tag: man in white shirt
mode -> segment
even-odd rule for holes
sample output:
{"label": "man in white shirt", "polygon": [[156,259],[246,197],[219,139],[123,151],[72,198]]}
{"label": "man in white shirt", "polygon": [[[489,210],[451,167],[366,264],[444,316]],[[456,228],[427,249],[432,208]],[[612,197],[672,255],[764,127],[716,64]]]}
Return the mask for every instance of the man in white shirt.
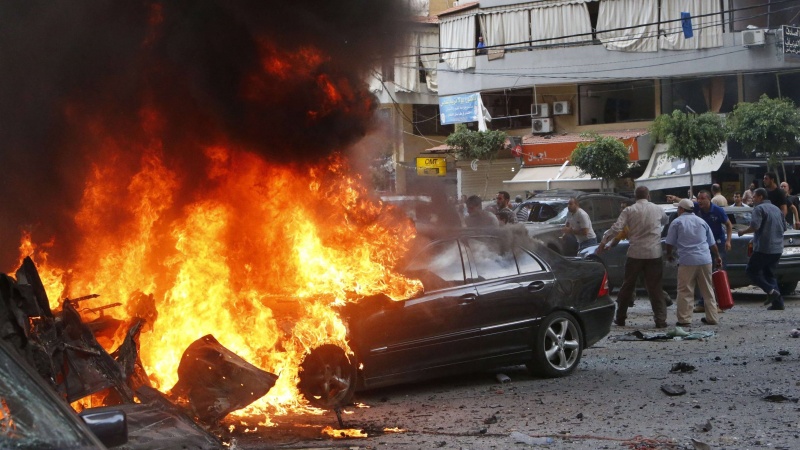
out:
{"label": "man in white shirt", "polygon": [[617,297],[617,309],[614,324],[624,327],[628,309],[632,302],[638,275],[643,272],[646,287],[651,304],[656,328],[667,328],[666,301],[662,286],[663,266],[661,236],[663,227],[669,222],[664,210],[658,206],[649,202],[649,188],[640,185],[635,191],[636,203],[624,209],[615,224],[604,234],[597,251],[602,254],[605,245],[627,227],[629,244],[625,266],[625,276]]}
{"label": "man in white shirt", "polygon": [[574,235],[579,245],[578,251],[597,244],[596,235],[592,227],[592,224],[588,214],[580,207],[577,199],[573,197],[569,199],[567,207],[568,213],[565,226],[562,231],[565,236],[570,234]]}

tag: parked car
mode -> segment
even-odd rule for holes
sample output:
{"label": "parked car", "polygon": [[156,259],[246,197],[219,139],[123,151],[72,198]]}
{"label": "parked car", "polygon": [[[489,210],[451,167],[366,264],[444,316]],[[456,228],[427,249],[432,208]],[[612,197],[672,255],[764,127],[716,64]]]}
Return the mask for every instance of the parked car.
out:
{"label": "parked car", "polygon": [[531,236],[541,240],[551,249],[565,256],[576,256],[578,248],[578,243],[573,235],[562,236],[562,229],[566,222],[568,212],[567,205],[570,198],[575,196],[581,208],[589,215],[595,233],[599,236],[612,226],[624,208],[634,203],[635,199],[612,193],[588,193],[580,191],[562,190],[552,190],[541,192],[517,205],[514,213],[528,211],[528,219],[524,224]]}
{"label": "parked car", "polygon": [[[734,228],[731,244],[731,250],[727,253],[726,262],[726,268],[731,288],[745,287],[751,284],[750,278],[746,275],[745,270],[749,257],[752,251],[752,242],[753,234],[738,236],[737,230],[743,230],[749,227],[752,208],[730,206],[723,208],[731,221]],[[800,231],[788,229],[784,234],[784,250],[775,273],[777,277],[780,290],[783,295],[792,294],[800,280]],[[608,249],[600,255],[595,254],[597,246],[590,247],[580,252],[579,257],[586,259],[598,259],[604,263],[608,271],[609,283],[612,289],[620,287],[624,277],[624,268],[628,246],[628,240],[621,240],[617,246]],[[677,269],[675,265],[669,264],[665,261],[663,276],[663,287],[674,298],[677,294]],[[670,204],[662,206],[669,217],[671,222],[677,214],[677,207]],[[666,237],[669,224],[662,230],[662,238]]]}
{"label": "parked car", "polygon": [[348,341],[354,353],[350,355],[331,343],[312,350],[301,365],[299,387],[313,405],[332,408],[348,403],[356,389],[366,389],[513,364],[525,364],[532,371],[552,378],[572,374],[579,362],[583,351],[608,334],[615,307],[608,294],[604,267],[597,262],[565,259],[527,236],[521,229],[497,228],[490,230],[467,230],[456,236],[432,240],[412,256],[402,272],[407,276],[421,281],[425,291],[417,296],[399,302],[383,297],[372,297],[344,307],[341,314],[347,321]]}

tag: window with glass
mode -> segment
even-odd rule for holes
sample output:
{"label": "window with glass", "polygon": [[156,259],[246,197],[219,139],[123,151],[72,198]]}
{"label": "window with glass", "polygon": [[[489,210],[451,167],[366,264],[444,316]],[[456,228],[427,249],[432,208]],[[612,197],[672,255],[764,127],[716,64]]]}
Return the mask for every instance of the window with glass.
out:
{"label": "window with glass", "polygon": [[515,248],[514,253],[516,257],[519,270],[520,273],[526,273],[539,272],[544,270],[544,268],[540,262],[529,253],[523,249],[519,248]]}
{"label": "window with glass", "polygon": [[514,255],[510,246],[498,239],[490,238],[471,238],[467,240],[473,264],[476,270],[477,281],[483,281],[517,275],[518,271]]}
{"label": "window with glass", "polygon": [[765,94],[771,98],[790,98],[796,105],[800,105],[800,72],[778,73],[774,73],[751,74],[745,74],[743,79],[744,101],[749,102],[757,102],[761,96]]}
{"label": "window with glass", "polygon": [[422,282],[425,292],[463,285],[465,280],[460,248],[456,239],[431,245],[414,258],[404,272],[408,277],[418,279]]}
{"label": "window with glass", "polygon": [[627,82],[579,85],[579,109],[580,125],[586,125],[643,121],[652,121],[655,117],[655,82],[651,80],[636,80]]}
{"label": "window with glass", "polygon": [[688,113],[696,113],[700,114],[705,112],[728,113],[732,111],[738,100],[738,85],[736,76],[714,76],[716,77],[690,78],[673,78],[661,80],[661,109],[663,114],[669,114],[676,110]]}

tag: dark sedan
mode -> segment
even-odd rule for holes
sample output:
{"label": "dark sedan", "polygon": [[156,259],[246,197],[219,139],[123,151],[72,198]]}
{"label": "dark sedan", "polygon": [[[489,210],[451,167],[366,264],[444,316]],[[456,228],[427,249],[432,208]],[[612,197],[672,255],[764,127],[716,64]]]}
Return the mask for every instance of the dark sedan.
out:
{"label": "dark sedan", "polygon": [[529,238],[522,227],[475,231],[429,242],[409,260],[404,272],[409,277],[421,280],[425,291],[412,299],[393,301],[386,298],[370,298],[345,308],[342,315],[348,320],[349,342],[355,354],[348,356],[335,345],[325,345],[310,352],[301,366],[299,388],[314,405],[335,408],[349,402],[356,388],[372,388],[506,365],[525,363],[532,372],[551,377],[565,376],[574,371],[584,350],[608,334],[615,307],[608,294],[605,268],[597,262],[566,259]]}
{"label": "dark sedan", "polygon": [[[749,234],[738,237],[737,230],[745,230],[749,225],[752,208],[731,206],[723,208],[733,224],[734,230],[731,242],[731,249],[727,254],[726,261],[728,276],[731,288],[745,287],[751,284],[750,278],[746,275],[745,270],[752,248],[751,244],[753,235]],[[788,230],[784,234],[784,250],[775,273],[777,277],[781,293],[785,295],[793,293],[800,279],[800,231]],[[595,254],[597,246],[590,247],[580,252],[579,257],[591,259],[599,259],[605,264],[608,271],[609,284],[614,288],[620,287],[624,277],[624,268],[628,246],[628,241],[622,240],[617,246],[609,248],[599,256]],[[677,290],[677,267],[665,262],[663,277],[663,288],[675,298]],[[672,205],[661,205],[667,213],[671,221],[676,216],[677,208]],[[668,226],[663,228],[662,237],[666,237]]]}

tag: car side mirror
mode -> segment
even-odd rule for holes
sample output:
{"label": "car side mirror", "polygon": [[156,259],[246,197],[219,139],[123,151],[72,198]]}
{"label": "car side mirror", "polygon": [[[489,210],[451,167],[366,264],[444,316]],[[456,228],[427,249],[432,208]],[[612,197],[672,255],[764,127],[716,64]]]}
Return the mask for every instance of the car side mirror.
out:
{"label": "car side mirror", "polygon": [[124,444],[128,441],[128,431],[126,414],[121,410],[110,408],[97,408],[84,410],[79,415],[89,429],[102,443],[108,447],[118,446]]}

